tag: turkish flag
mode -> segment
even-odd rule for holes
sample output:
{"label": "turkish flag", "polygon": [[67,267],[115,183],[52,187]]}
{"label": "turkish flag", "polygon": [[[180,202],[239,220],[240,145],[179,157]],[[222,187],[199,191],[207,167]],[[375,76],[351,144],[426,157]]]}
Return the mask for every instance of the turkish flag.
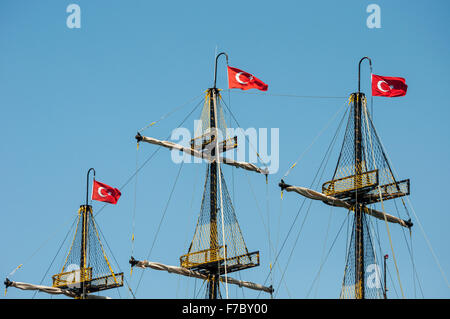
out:
{"label": "turkish flag", "polygon": [[227,66],[228,70],[228,76],[229,88],[238,88],[244,90],[252,89],[254,88],[263,91],[267,91],[268,85],[263,82],[259,79],[255,77],[251,74],[241,70],[233,67]]}
{"label": "turkish flag", "polygon": [[406,95],[407,90],[407,86],[404,78],[398,77],[393,77],[381,76],[372,74],[372,96],[378,96],[391,97],[402,96]]}
{"label": "turkish flag", "polygon": [[121,192],[116,188],[114,188],[103,183],[94,180],[93,186],[92,199],[93,200],[101,201],[106,202],[113,204],[116,204],[121,195]]}

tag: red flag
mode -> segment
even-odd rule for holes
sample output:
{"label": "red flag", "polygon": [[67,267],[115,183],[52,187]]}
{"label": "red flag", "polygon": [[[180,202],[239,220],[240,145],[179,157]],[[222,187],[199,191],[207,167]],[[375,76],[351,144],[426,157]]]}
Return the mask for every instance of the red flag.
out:
{"label": "red flag", "polygon": [[121,192],[116,188],[114,188],[98,181],[94,180],[93,187],[92,200],[107,202],[112,204],[116,204],[121,195]]}
{"label": "red flag", "polygon": [[252,75],[246,72],[236,68],[228,66],[228,74],[229,88],[238,88],[244,90],[252,89],[253,88],[258,89],[262,91],[267,91],[268,85]]}
{"label": "red flag", "polygon": [[407,90],[407,86],[404,78],[398,77],[393,77],[381,76],[372,74],[372,96],[378,96],[391,97],[402,96],[406,95]]}

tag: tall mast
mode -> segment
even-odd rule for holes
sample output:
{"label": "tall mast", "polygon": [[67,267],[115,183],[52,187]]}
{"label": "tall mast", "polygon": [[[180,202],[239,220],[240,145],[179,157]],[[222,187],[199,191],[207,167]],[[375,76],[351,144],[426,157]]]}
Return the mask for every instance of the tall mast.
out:
{"label": "tall mast", "polygon": [[[210,176],[210,243],[211,259],[215,261],[219,252],[218,241],[217,216],[217,172],[219,163],[215,161],[209,164]],[[217,131],[217,118],[216,116],[217,112],[216,108],[217,102],[217,93],[218,91],[216,87],[217,75],[217,68],[218,58],[224,54],[228,63],[228,56],[224,51],[216,56],[215,62],[214,79],[214,87],[209,89],[210,102],[209,106],[210,120],[209,126],[212,133],[211,138],[211,143],[215,143],[214,141],[219,138]],[[218,272],[218,266],[214,274],[208,283],[208,289],[209,299],[217,299],[219,287]],[[214,146],[210,154],[211,158],[215,158],[217,150]]]}
{"label": "tall mast", "polygon": [[[355,212],[355,257],[356,266],[355,264],[356,273],[355,271],[356,295],[357,299],[364,299],[364,236],[362,204],[358,200],[358,194],[356,191]],[[364,93],[358,92],[354,94],[355,101],[354,104],[354,130],[355,156],[354,160],[355,170],[355,177],[354,181],[355,185],[355,189],[358,189],[361,184],[362,164],[362,146],[361,142],[362,138],[361,129],[361,99],[364,98]]]}
{"label": "tall mast", "polygon": [[89,191],[89,175],[92,170],[94,173],[94,180],[95,178],[95,168],[90,168],[87,173],[86,196],[86,204],[81,206],[82,222],[81,242],[80,263],[80,280],[81,296],[80,294],[81,299],[85,299],[87,294],[86,288],[87,270],[86,272],[87,266],[86,268],[87,258],[87,246],[88,236],[89,214],[92,206],[88,205]]}
{"label": "tall mast", "polygon": [[322,186],[322,192],[317,191],[303,187],[288,185],[282,179],[279,185],[282,191],[295,192],[307,198],[321,201],[331,206],[340,207],[355,211],[351,238],[349,243],[343,281],[341,289],[341,297],[361,299],[370,298],[380,298],[383,290],[377,285],[366,285],[366,266],[378,264],[373,247],[371,236],[368,226],[367,215],[388,222],[398,224],[409,229],[413,226],[411,220],[404,220],[389,214],[369,207],[372,204],[406,196],[410,194],[409,179],[396,181],[391,171],[381,143],[366,108],[366,96],[361,92],[360,79],[361,62],[367,59],[370,65],[370,69],[372,73],[372,64],[370,58],[364,56],[359,62],[357,91],[351,94],[349,102],[351,108],[342,146],[332,180],[325,182]]}
{"label": "tall mast", "polygon": [[[218,249],[217,215],[217,167],[218,163],[216,161],[209,164],[210,168],[210,239],[211,259],[215,260]],[[216,127],[215,105],[216,93],[217,89],[215,87],[210,89],[209,88],[210,98],[210,126],[212,133]],[[219,287],[217,279],[215,274],[208,283],[209,299],[217,299],[217,292]],[[214,158],[216,150],[217,149],[213,148],[211,153],[211,157]],[[212,140],[219,137],[214,135],[210,136]]]}
{"label": "tall mast", "polygon": [[[123,286],[123,273],[114,273],[101,243],[100,238],[94,218],[92,214],[92,206],[89,205],[89,180],[90,172],[93,171],[95,181],[95,172],[94,168],[90,168],[87,173],[86,196],[86,201],[84,205],[80,205],[78,212],[78,219],[74,237],[63,266],[60,272],[52,276],[52,286],[48,286],[11,282],[7,279],[5,283],[7,287],[13,285],[19,289],[40,291],[52,294],[59,294],[78,299],[88,299],[92,293]],[[79,267],[74,269],[72,267],[78,265],[79,262]]]}
{"label": "tall mast", "polygon": [[[365,276],[364,253],[364,238],[363,215],[363,210],[364,206],[358,198],[358,193],[356,190],[355,207],[355,264],[355,295],[357,299],[365,299],[365,291],[364,280]],[[372,70],[371,58],[367,57],[363,57],[359,62],[358,69],[358,92],[353,94],[354,102],[354,159],[355,173],[354,186],[357,191],[362,185],[363,160],[362,157],[362,128],[361,124],[362,114],[362,102],[365,97],[364,93],[360,92],[360,76],[361,64],[364,59],[368,60]]]}
{"label": "tall mast", "polygon": [[[141,261],[131,258],[129,263],[133,266],[162,270],[200,279],[207,281],[206,286],[207,298],[212,299],[221,298],[220,282],[225,283],[227,298],[228,296],[228,284],[244,285],[244,281],[237,281],[227,274],[255,267],[260,265],[259,251],[250,252],[247,248],[235,214],[233,206],[221,170],[221,163],[266,175],[269,171],[246,162],[239,162],[220,156],[221,153],[237,148],[237,136],[220,140],[223,136],[218,130],[225,129],[226,125],[220,105],[220,93],[216,86],[218,58],[224,54],[228,66],[228,55],[223,52],[215,56],[214,85],[206,91],[206,98],[201,117],[202,126],[201,135],[192,139],[189,147],[136,134],[136,140],[164,147],[173,150],[178,150],[195,157],[208,160],[207,171],[200,212],[193,239],[189,247],[188,252],[180,257],[180,267],[170,266],[145,260]],[[251,283],[245,285],[249,288],[264,291],[273,294],[273,288]]]}

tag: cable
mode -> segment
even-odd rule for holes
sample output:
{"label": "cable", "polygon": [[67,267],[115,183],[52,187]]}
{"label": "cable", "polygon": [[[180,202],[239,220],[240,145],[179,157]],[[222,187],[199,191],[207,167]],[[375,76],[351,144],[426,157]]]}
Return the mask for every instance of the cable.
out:
{"label": "cable", "polygon": [[[258,158],[264,166],[266,169],[267,167],[267,163],[264,163],[264,162],[260,156],[259,154],[254,147],[250,142],[250,141],[246,135],[244,135],[245,138],[249,145],[249,147],[251,147],[257,156]],[[219,96],[230,113],[230,115],[231,115],[238,126],[238,127],[242,127],[241,126],[234,115],[231,110],[224,101],[222,97],[219,94]]]}
{"label": "cable", "polygon": [[278,96],[283,97],[302,98],[307,98],[326,99],[344,99],[348,97],[336,96],[304,96],[300,95],[284,94],[263,93],[254,92],[234,91],[243,94],[257,95],[268,96]]}
{"label": "cable", "polygon": [[[265,285],[272,271],[273,267],[277,262],[280,255],[290,235],[297,220],[306,200],[306,198],[305,197],[294,219],[288,232],[274,261],[274,265],[272,265],[272,268],[269,273],[264,282],[264,286]],[[346,113],[345,113],[331,142],[321,162],[314,178],[311,184],[310,189],[316,182],[316,180],[323,165],[327,157],[328,152],[330,152],[329,156],[330,155],[331,155],[330,149],[334,144],[341,127],[344,118]],[[258,297],[260,294],[259,292]]]}
{"label": "cable", "polygon": [[[155,235],[149,252],[146,258],[147,260],[149,259],[155,243],[157,238],[163,221],[165,216],[171,199],[173,194],[179,177],[183,166],[184,162],[182,162],[179,169],[173,186],[168,199],[164,210],[161,218]],[[140,285],[144,272],[142,270],[141,275],[138,284],[135,290],[136,294]]]}
{"label": "cable", "polygon": [[[401,292],[403,298],[405,298],[400,278],[400,274],[398,268],[395,253],[393,247],[392,238],[391,238],[389,226],[385,215],[384,214],[384,219],[386,226],[390,244],[391,249],[393,256],[395,266],[399,283]],[[366,118],[368,134],[371,146],[374,165],[376,170],[377,169],[373,147],[372,140],[368,124],[367,108],[365,104],[363,104],[363,108],[366,114]],[[381,190],[380,186],[378,184],[378,188],[380,199],[381,204],[383,212],[385,213],[384,202],[382,197]]]}
{"label": "cable", "polygon": [[138,131],[140,133],[144,131],[146,129],[152,126],[168,117],[170,115],[174,113],[186,105],[197,99],[199,97],[203,95],[203,93],[199,95],[198,95],[192,99],[178,107],[173,109],[164,115],[158,120],[151,123]]}
{"label": "cable", "polygon": [[[10,276],[12,276],[16,271],[20,269],[32,259],[51,239],[55,237],[56,233],[61,229],[65,227],[72,219],[73,218],[69,219],[68,219],[66,223],[61,227],[57,228],[57,230],[52,233],[27,259],[21,264],[12,271],[7,277]],[[70,229],[74,226],[72,225]]]}
{"label": "cable", "polygon": [[[329,230],[330,228],[333,211],[333,206],[330,206],[330,211],[327,226],[326,233],[323,246],[321,258],[321,265],[324,261],[324,257],[326,248],[326,245],[328,240]],[[318,290],[320,282],[320,273],[317,281],[316,289],[314,295],[315,299],[317,296]]]}
{"label": "cable", "polygon": [[[269,245],[269,250],[273,252],[275,255],[276,251],[271,241],[269,234],[269,229],[264,220],[262,212],[258,204],[258,202],[252,185],[247,171],[243,171],[245,172],[251,193],[252,194],[255,201],[255,206],[263,224],[264,229],[268,237]],[[285,289],[290,297],[290,293],[286,283],[282,280],[279,282],[283,282],[285,285]],[[276,265],[274,264],[273,263],[269,273],[270,275],[272,271],[272,268]],[[280,267],[277,263],[276,266]]]}
{"label": "cable", "polygon": [[303,152],[297,159],[290,167],[284,175],[282,179],[283,179],[289,175],[291,171],[303,157],[315,143],[317,140],[331,124],[339,113],[348,105],[348,101],[347,101],[342,108],[338,109],[338,110],[332,117],[324,127],[313,140],[312,142]]}
{"label": "cable", "polygon": [[334,239],[330,248],[325,258],[325,259],[319,268],[319,270],[315,277],[307,294],[307,299],[309,295],[310,294],[315,282],[320,275],[321,272],[323,267],[327,260],[338,237],[341,232],[346,221],[347,221],[350,214],[349,212],[348,212],[346,217],[341,225],[337,234]]}
{"label": "cable", "polygon": [[[327,150],[317,173],[322,170],[320,176],[317,180],[318,183],[322,178],[329,161],[337,138],[337,134],[340,130],[341,125],[343,122],[343,118]],[[312,205],[313,200],[310,200],[310,205],[309,205],[299,231],[288,259],[288,261],[285,267],[285,269],[282,275],[282,279],[283,279],[286,272],[292,256],[299,238],[306,220],[307,216],[309,215],[310,209]],[[316,176],[314,180],[316,181],[318,174],[316,174]],[[315,182],[314,181],[312,185],[314,187]]]}
{"label": "cable", "polygon": [[[133,206],[132,221],[132,225],[131,252],[130,256],[134,256],[134,243],[135,235],[134,237],[135,231],[135,226],[136,212],[137,192],[137,186],[138,176],[137,172],[138,168],[138,154],[139,144],[137,144],[136,153],[136,170],[135,179],[134,198]],[[130,278],[132,274],[132,266],[130,272]]]}
{"label": "cable", "polygon": [[[104,242],[105,242],[108,249],[111,254],[111,255],[116,263],[116,265],[121,273],[122,272],[123,272],[120,268],[119,264],[116,259],[113,252],[110,247],[107,241],[98,224],[96,222],[94,225],[95,227],[99,232],[102,237]],[[127,287],[129,291],[132,295],[135,300],[136,298],[130,286],[127,281],[125,276],[123,277],[127,285]]]}
{"label": "cable", "polygon": [[[122,191],[129,183],[141,169],[145,167],[145,166],[156,154],[161,148],[159,146],[144,162],[128,179],[128,180],[118,189]],[[179,127],[187,120],[203,101],[202,99],[194,108],[183,120],[178,126]],[[100,212],[107,206],[106,202],[97,212],[95,216],[93,217],[97,217]],[[166,138],[166,139],[170,139],[170,135]]]}
{"label": "cable", "polygon": [[[41,285],[48,273],[60,251],[66,240],[74,225],[76,220],[79,218],[77,217],[76,217],[73,222],[70,229],[69,230],[66,235],[53,259],[46,271],[39,284],[40,285]],[[36,290],[33,295],[32,299],[34,299],[38,291],[39,290]]]}

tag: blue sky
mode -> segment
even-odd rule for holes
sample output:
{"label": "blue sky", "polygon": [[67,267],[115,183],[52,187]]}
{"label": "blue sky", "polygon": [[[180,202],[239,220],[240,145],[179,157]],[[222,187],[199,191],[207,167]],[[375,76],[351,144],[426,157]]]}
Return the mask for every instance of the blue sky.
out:
{"label": "blue sky", "polygon": [[[136,170],[136,155],[140,166],[154,151],[156,146],[142,144],[137,156],[134,137],[136,131],[212,87],[215,50],[228,52],[230,64],[254,74],[269,85],[268,95],[248,94],[227,90],[225,62],[219,61],[218,85],[242,128],[280,128],[280,170],[265,183],[264,176],[224,168],[229,189],[233,189],[236,212],[249,250],[260,250],[262,266],[241,272],[241,279],[262,283],[266,278],[272,257],[263,223],[269,219],[271,238],[281,246],[301,204],[302,198],[286,193],[281,203],[277,182],[357,88],[357,64],[362,56],[371,56],[374,74],[405,77],[409,87],[407,96],[398,98],[374,98],[374,122],[399,179],[411,178],[411,203],[446,275],[450,277],[450,257],[448,252],[450,216],[446,196],[450,157],[448,119],[450,114],[448,101],[450,41],[448,35],[449,3],[445,1],[245,1],[212,2],[208,1],[19,1],[3,0],[0,4],[0,31],[1,183],[2,205],[0,241],[1,260],[0,273],[4,277],[20,264],[25,265],[12,276],[11,280],[40,283],[85,198],[86,172],[91,166],[97,170],[97,180],[116,187],[123,185]],[[147,257],[179,168],[172,162],[168,151],[162,149],[139,173],[135,191],[135,180],[128,183],[118,204],[107,206],[96,219],[114,256],[113,264],[125,273],[132,289],[136,289],[141,271],[137,269],[129,279],[132,224],[136,223],[134,257],[143,259]],[[283,270],[287,270],[276,298],[335,298],[339,296],[345,262],[345,231],[339,235],[323,268],[318,285],[312,285],[324,253],[328,251],[346,216],[346,212],[313,203],[296,245],[293,245],[307,210],[302,211],[287,241],[274,274],[273,286],[278,287]],[[187,163],[182,170],[150,258],[171,265],[178,265],[179,257],[186,252],[193,233],[200,204],[205,166]],[[414,215],[412,240],[415,265],[426,298],[450,298],[450,290],[442,277]],[[202,283],[147,269],[136,293],[137,298],[193,298]],[[309,186],[338,124],[337,120],[320,136],[285,181],[298,185]],[[422,297],[413,276],[411,261],[402,229],[392,224],[390,229],[405,294],[407,298]],[[193,102],[146,131],[145,135],[165,139],[194,106]],[[381,7],[381,29],[368,29],[366,7],[373,2]],[[66,8],[73,2],[81,7],[81,29],[68,29]],[[391,257],[387,263],[394,282],[388,281],[389,297],[397,298],[400,292],[393,261]],[[61,251],[42,283],[50,284],[51,275],[58,272],[65,255]],[[369,67],[363,64],[361,90],[370,97]],[[392,255],[384,223],[378,223],[384,253]],[[256,293],[232,287],[230,297],[257,297]],[[7,298],[29,298],[33,293],[9,289]],[[324,99],[281,97],[282,94],[337,97]],[[129,297],[127,289],[106,293],[112,297]],[[184,125],[192,130],[194,119],[200,115],[198,110]],[[102,208],[102,203],[93,202],[94,212]],[[293,248],[293,255],[287,267],[289,255]],[[321,183],[331,177],[326,173]]]}

